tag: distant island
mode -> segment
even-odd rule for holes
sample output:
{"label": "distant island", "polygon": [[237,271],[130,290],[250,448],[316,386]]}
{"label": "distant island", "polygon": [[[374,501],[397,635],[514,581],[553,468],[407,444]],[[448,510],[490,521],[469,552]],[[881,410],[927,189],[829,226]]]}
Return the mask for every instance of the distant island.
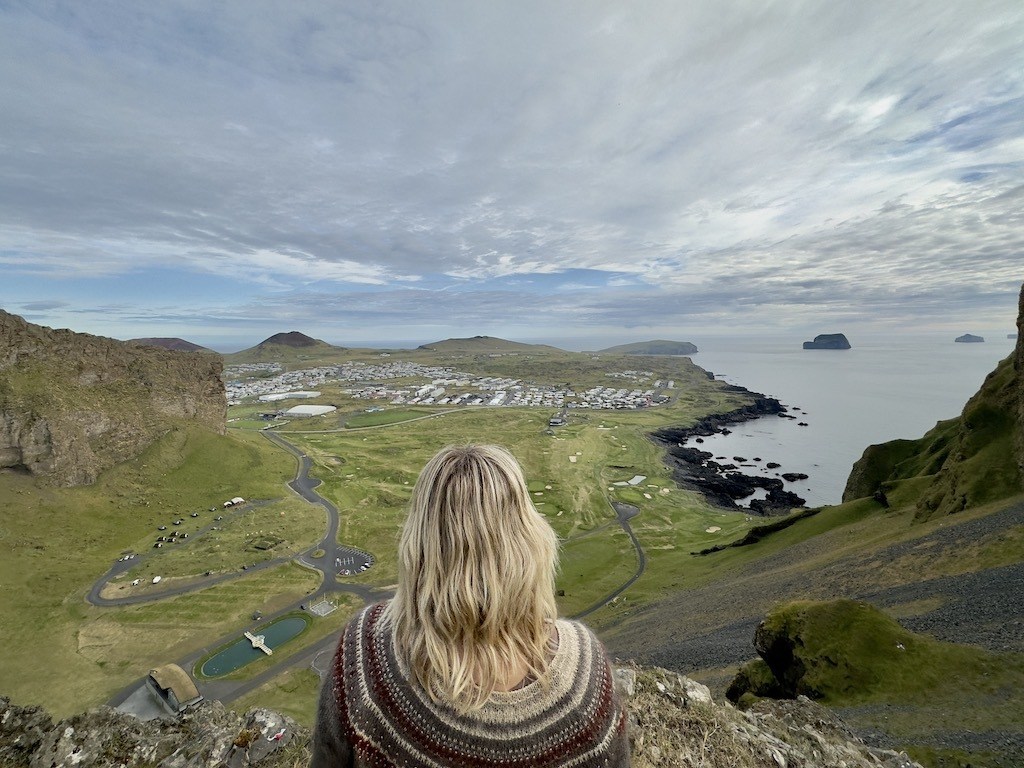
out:
{"label": "distant island", "polygon": [[851,345],[843,333],[835,333],[833,334],[820,334],[815,337],[813,341],[805,341],[803,344],[803,349],[808,350],[816,350],[820,349],[829,350],[846,350],[851,349]]}
{"label": "distant island", "polygon": [[954,341],[958,343],[981,343],[985,341],[984,337],[973,335],[968,333],[961,336],[957,337]]}
{"label": "distant island", "polygon": [[1007,339],[1014,340],[1018,339],[1018,334],[1016,333],[1010,333],[1008,334],[1007,335]]}
{"label": "distant island", "polygon": [[619,345],[598,350],[598,354],[641,355],[674,356],[684,356],[698,353],[698,349],[693,343],[665,340],[653,340],[650,341]]}

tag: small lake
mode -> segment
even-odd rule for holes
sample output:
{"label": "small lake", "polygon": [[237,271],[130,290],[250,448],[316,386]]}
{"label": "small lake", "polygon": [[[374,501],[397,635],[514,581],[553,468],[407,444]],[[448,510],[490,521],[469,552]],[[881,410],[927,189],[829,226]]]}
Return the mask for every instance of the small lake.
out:
{"label": "small lake", "polygon": [[[237,670],[249,663],[265,656],[262,651],[252,647],[251,641],[243,637],[207,660],[200,669],[200,674],[205,677],[219,677]],[[273,651],[300,634],[309,624],[309,618],[301,616],[293,616],[284,618],[262,627],[251,630],[253,635],[263,635],[266,646]]]}

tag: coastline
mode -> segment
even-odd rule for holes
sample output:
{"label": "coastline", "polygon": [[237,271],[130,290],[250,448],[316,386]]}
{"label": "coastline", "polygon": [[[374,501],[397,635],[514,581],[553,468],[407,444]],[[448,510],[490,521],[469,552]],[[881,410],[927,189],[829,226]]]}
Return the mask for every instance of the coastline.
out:
{"label": "coastline", "polygon": [[[717,434],[729,435],[731,426],[769,416],[794,419],[779,400],[737,385],[725,385],[729,391],[746,393],[753,398],[752,404],[721,414],[711,414],[700,419],[690,427],[665,427],[649,433],[649,438],[666,450],[665,461],[672,471],[673,480],[682,488],[698,492],[712,505],[727,510],[765,516],[787,514],[794,508],[802,508],[806,500],[792,492],[786,490],[782,479],[748,475],[739,468],[750,461],[761,462],[762,458],[733,457],[731,462],[725,457],[715,457],[713,453],[688,445],[691,440],[699,444],[706,437]],[[759,489],[765,492],[764,497],[751,500],[748,507],[742,506],[737,502],[755,494]],[[767,459],[766,468],[773,469],[773,462]]]}

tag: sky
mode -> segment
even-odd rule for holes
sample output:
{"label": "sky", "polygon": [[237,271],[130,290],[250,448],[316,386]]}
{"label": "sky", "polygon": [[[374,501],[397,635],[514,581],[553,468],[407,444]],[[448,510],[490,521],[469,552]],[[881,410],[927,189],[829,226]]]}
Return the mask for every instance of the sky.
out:
{"label": "sky", "polygon": [[224,351],[241,350],[278,331],[296,330],[341,345],[423,342],[481,334],[579,349],[654,338],[689,340],[736,333],[808,338],[815,333],[1012,333],[1024,270],[1024,4],[1018,0],[663,2],[478,2],[264,2],[0,1],[0,307],[36,323],[121,338],[177,336]]}

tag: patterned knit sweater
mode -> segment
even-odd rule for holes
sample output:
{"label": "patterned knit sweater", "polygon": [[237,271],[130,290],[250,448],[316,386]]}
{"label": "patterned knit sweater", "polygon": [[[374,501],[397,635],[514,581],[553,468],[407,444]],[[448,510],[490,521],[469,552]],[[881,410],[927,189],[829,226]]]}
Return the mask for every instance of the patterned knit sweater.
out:
{"label": "patterned knit sweater", "polygon": [[395,656],[390,629],[382,619],[384,603],[370,606],[348,624],[341,637],[331,671],[323,682],[313,743],[312,768],[343,766],[515,767],[572,766],[629,766],[629,753],[625,713],[614,690],[610,667],[603,647],[587,628],[576,622],[557,621],[559,644],[550,665],[550,685],[546,688],[536,681],[509,692],[494,692],[482,708],[463,716],[447,705],[434,703],[418,685],[409,683],[407,671]]}

